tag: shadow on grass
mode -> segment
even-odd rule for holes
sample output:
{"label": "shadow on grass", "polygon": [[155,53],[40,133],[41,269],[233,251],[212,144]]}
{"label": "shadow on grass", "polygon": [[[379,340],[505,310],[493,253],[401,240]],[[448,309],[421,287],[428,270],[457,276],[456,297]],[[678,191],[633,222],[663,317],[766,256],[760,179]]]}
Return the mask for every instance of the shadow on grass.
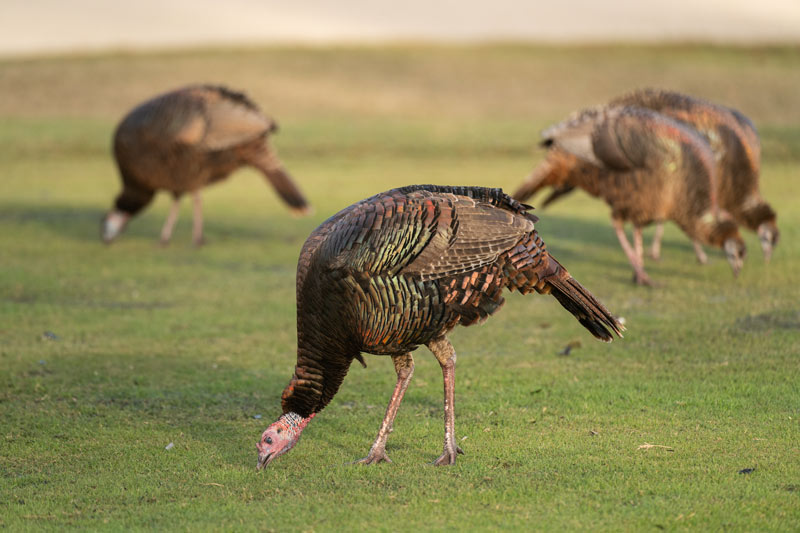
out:
{"label": "shadow on grass", "polygon": [[[538,210],[541,219],[537,226],[550,250],[569,269],[571,264],[590,262],[593,269],[603,269],[607,280],[627,285],[631,280],[631,270],[610,225]],[[103,246],[100,239],[100,223],[106,212],[105,208],[56,204],[42,204],[0,203],[0,224],[21,227],[30,226],[62,237],[71,241],[88,243],[96,242],[99,247]],[[269,243],[299,247],[307,236],[323,218],[319,217],[297,220],[277,212],[274,219],[258,226],[247,226],[245,221],[227,220],[221,217],[206,219],[206,234],[211,248],[216,242]],[[120,244],[130,240],[151,242],[156,250],[162,221],[160,212],[152,213],[145,212],[131,221],[125,232],[119,239]],[[689,239],[672,240],[668,238],[663,243],[663,256],[693,257]],[[258,261],[248,266],[239,261],[220,261],[211,257],[202,259],[198,256],[197,260],[207,261],[215,267],[233,271],[243,269],[264,269],[265,265]],[[189,245],[190,220],[185,219],[172,239],[176,246]],[[677,275],[675,269],[664,262],[646,261],[647,268],[656,271],[656,277]],[[613,253],[593,253],[592,248],[605,248]],[[717,255],[714,250],[709,250],[711,256]]]}
{"label": "shadow on grass", "polygon": [[793,309],[782,309],[754,315],[750,315],[737,319],[734,325],[734,330],[748,332],[759,332],[770,331],[774,329],[796,330],[800,330],[800,311]]}
{"label": "shadow on grass", "polygon": [[[33,225],[44,230],[74,241],[102,243],[100,236],[100,225],[107,212],[107,208],[101,208],[52,204],[37,205],[33,204],[3,203],[0,207],[0,223],[7,225]],[[292,219],[287,212],[279,224],[268,223],[258,227],[250,227],[232,222],[219,221],[219,219],[204,217],[204,230],[210,241],[218,240],[237,239],[253,241],[278,241],[289,244],[302,243],[306,236],[313,228],[313,222],[304,221],[291,224]],[[135,238],[158,242],[163,221],[159,213],[150,213],[146,210],[131,220],[119,240]],[[173,237],[173,241],[184,236],[178,222],[179,229]],[[191,227],[190,219],[184,219],[184,227]]]}
{"label": "shadow on grass", "polygon": [[0,207],[0,221],[5,225],[35,226],[56,233],[73,240],[96,240],[100,243],[100,223],[107,211],[97,208],[77,207],[61,205],[39,205],[12,203],[2,203]]}
{"label": "shadow on grass", "polygon": [[56,409],[60,406],[78,414],[115,418],[122,413],[165,422],[180,420],[206,421],[215,417],[226,420],[252,420],[256,414],[263,414],[264,419],[279,415],[281,392],[291,376],[287,372],[275,369],[267,362],[259,367],[233,364],[218,367],[216,354],[178,353],[150,350],[146,353],[118,352],[102,355],[77,353],[69,346],[63,349],[72,353],[51,354],[45,359],[16,367],[12,370],[15,398],[32,400],[40,395],[36,385],[69,392],[53,396],[51,408]]}
{"label": "shadow on grass", "polygon": [[[537,229],[553,255],[568,268],[571,263],[590,261],[594,267],[604,268],[610,280],[622,283],[630,283],[632,279],[632,270],[615,234],[610,222],[602,223],[551,213],[542,209],[535,212],[541,219],[536,225]],[[677,239],[665,238],[662,242],[662,258],[680,258],[685,261],[695,261],[690,239],[681,233]],[[686,278],[686,272],[670,266],[668,261],[657,261],[645,256],[645,270],[658,270],[660,276],[671,276],[680,275]],[[719,251],[705,246],[706,250],[710,257],[724,259]],[[605,254],[593,254],[591,247],[601,247],[610,251],[613,255]],[[650,246],[652,225],[650,231],[645,230],[645,245]],[[691,278],[700,279],[700,264],[696,275]],[[628,227],[628,238],[632,239],[631,231]]]}
{"label": "shadow on grass", "polygon": [[[538,209],[534,212],[540,217],[540,221],[536,224],[537,229],[542,235],[545,242],[552,241],[556,243],[565,241],[574,242],[585,245],[600,245],[622,252],[610,221],[602,223],[551,213],[543,209]],[[662,254],[668,253],[672,250],[679,251],[692,251],[691,244],[687,236],[679,241],[675,241],[665,238],[662,247]],[[649,245],[648,232],[646,228],[645,233],[645,242]],[[631,240],[631,227],[627,226],[628,236]]]}
{"label": "shadow on grass", "polygon": [[[44,229],[76,241],[100,241],[100,224],[108,208],[46,204],[1,203],[0,208],[0,222],[7,224],[34,224]],[[610,249],[620,249],[610,222],[606,224],[552,213],[538,208],[535,212],[541,219],[536,226],[546,242],[556,245],[560,242],[575,242],[586,245],[601,245]],[[205,217],[204,221],[206,232],[219,237],[234,237],[249,240],[277,239],[293,243],[299,230],[312,231],[318,218],[320,222],[327,217],[317,217],[296,221],[287,214],[277,213],[280,225],[266,224],[260,227],[250,227],[212,217]],[[147,209],[132,219],[120,239],[133,237],[158,240],[162,222],[161,213],[151,213]],[[668,254],[672,250],[691,253],[690,241],[686,238],[680,241],[664,240],[663,249]],[[568,250],[559,251],[559,256],[574,257],[579,255]],[[286,228],[293,226],[298,229],[287,236]],[[183,225],[190,225],[190,219],[184,216]]]}

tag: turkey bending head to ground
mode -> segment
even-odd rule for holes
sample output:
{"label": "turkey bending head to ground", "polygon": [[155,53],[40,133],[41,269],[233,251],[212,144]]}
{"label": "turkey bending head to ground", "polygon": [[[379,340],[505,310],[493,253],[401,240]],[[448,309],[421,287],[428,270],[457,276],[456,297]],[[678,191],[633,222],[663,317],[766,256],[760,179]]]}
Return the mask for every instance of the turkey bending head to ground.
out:
{"label": "turkey bending head to ground", "polygon": [[192,193],[194,206],[193,241],[198,245],[203,242],[201,188],[224,179],[236,169],[248,164],[260,170],[294,212],[301,214],[309,211],[308,203],[268,142],[268,137],[278,129],[276,123],[262,113],[254,103],[243,94],[218,86],[198,85],[187,87],[160,95],[139,105],[124,118],[115,131],[113,150],[122,180],[123,190],[117,197],[113,208],[102,222],[102,239],[108,243],[118,236],[130,219],[150,203],[156,191],[165,190],[173,195],[174,201],[161,233],[161,240],[165,245],[169,240],[178,217],[180,197],[185,193]]}
{"label": "turkey bending head to ground", "polygon": [[[739,111],[699,98],[673,91],[654,89],[640,89],[613,99],[607,107],[639,107],[649,109],[676,120],[697,131],[711,147],[716,163],[716,195],[719,207],[727,211],[739,225],[756,232],[759,238],[765,259],[769,260],[779,237],[775,212],[760,194],[759,185],[761,147],[757,130],[751,121]],[[571,169],[586,171],[588,167],[574,165],[575,155],[562,150],[545,139],[545,145],[549,148],[545,158],[513,196],[523,202],[543,188],[550,187],[552,193],[541,203],[544,207],[575,189],[576,181]],[[663,224],[658,221],[650,255],[655,259],[660,259]],[[705,263],[707,259],[699,241],[695,240],[694,245],[699,262]],[[698,179],[705,180],[703,174],[697,174]]]}
{"label": "turkey bending head to ground", "polygon": [[397,411],[414,372],[413,351],[426,344],[442,368],[444,384],[444,450],[434,464],[454,464],[459,452],[454,431],[454,375],[456,354],[446,335],[458,324],[467,326],[484,321],[504,304],[503,289],[550,294],[596,337],[606,342],[625,328],[552,256],[534,228],[535,217],[521,204],[497,189],[420,185],[391,190],[354,204],[328,219],[309,236],[301,251],[297,273],[297,360],[295,371],[282,396],[282,416],[265,430],[257,445],[259,470],[292,448],[311,419],[333,399],[354,359],[364,364],[362,352],[391,356],[398,379],[377,438],[362,463],[390,462],[384,450]]}
{"label": "turkey bending head to ground", "polygon": [[[761,147],[758,133],[753,123],[739,111],[699,98],[673,91],[654,89],[641,89],[612,100],[611,105],[633,105],[653,110],[682,122],[694,128],[709,142],[717,163],[717,196],[720,207],[730,213],[738,224],[757,233],[765,259],[769,261],[779,238],[775,212],[761,195],[759,186]],[[658,259],[660,250],[661,229],[657,229],[652,248],[652,256]],[[705,263],[705,256],[700,249],[698,257],[701,263]]]}
{"label": "turkey bending head to ground", "polygon": [[[576,113],[566,120],[543,131],[548,157],[514,195],[517,200],[524,200],[543,186],[551,185],[555,188],[548,201],[577,187],[594,196],[602,198],[612,209],[611,217],[618,239],[634,270],[634,281],[640,284],[651,284],[650,279],[644,269],[642,230],[645,225],[672,220],[697,244],[706,244],[723,249],[735,276],[741,270],[745,253],[745,246],[733,217],[719,206],[717,195],[717,172],[714,155],[707,141],[694,129],[678,121],[648,109],[632,106],[601,106]],[[628,221],[634,225],[634,246],[629,243],[623,227]]]}

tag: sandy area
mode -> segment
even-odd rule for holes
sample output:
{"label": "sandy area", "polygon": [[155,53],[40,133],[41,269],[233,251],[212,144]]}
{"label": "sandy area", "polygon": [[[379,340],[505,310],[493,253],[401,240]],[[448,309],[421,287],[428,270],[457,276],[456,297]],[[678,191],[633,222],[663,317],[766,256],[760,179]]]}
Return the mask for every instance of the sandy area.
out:
{"label": "sandy area", "polygon": [[496,0],[489,2],[437,0],[406,0],[399,2],[352,0],[291,2],[271,0],[143,0],[128,2],[109,0],[6,0],[0,2],[0,54],[9,55],[56,51],[153,48],[210,44],[249,44],[279,42],[317,43],[398,40],[466,41],[483,40],[529,40],[555,42],[590,41],[647,41],[778,42],[800,42],[800,0],[674,0],[665,3],[646,0],[566,0],[559,2]]}

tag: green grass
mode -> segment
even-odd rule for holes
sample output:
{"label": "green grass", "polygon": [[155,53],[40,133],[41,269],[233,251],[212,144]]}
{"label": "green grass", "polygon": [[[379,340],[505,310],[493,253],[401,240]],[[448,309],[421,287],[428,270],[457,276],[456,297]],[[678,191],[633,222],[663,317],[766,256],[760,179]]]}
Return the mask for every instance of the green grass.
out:
{"label": "green grass", "polygon": [[[798,170],[800,159],[800,53],[797,48],[639,47],[537,47],[507,46],[230,50],[159,54],[46,58],[0,62],[0,430],[0,527],[12,529],[197,529],[294,531],[452,529],[786,531],[800,528],[800,224]],[[294,368],[294,268],[299,249],[310,230],[335,211],[375,192],[410,183],[482,184],[513,189],[542,155],[533,147],[540,128],[576,109],[639,85],[668,86],[704,95],[740,108],[752,117],[764,134],[763,192],[780,214],[781,240],[771,264],[764,265],[755,236],[745,235],[750,252],[740,279],[733,279],[721,253],[713,251],[709,266],[696,265],[689,241],[673,226],[666,229],[663,261],[647,263],[656,288],[635,288],[603,204],[580,193],[540,213],[539,230],[554,255],[615,312],[627,319],[626,339],[607,345],[595,342],[551,297],[509,295],[506,307],[482,327],[460,328],[451,335],[458,355],[456,432],[466,453],[452,469],[427,465],[442,451],[441,370],[424,348],[417,352],[417,370],[387,447],[394,464],[363,468],[346,464],[367,454],[395,380],[390,360],[367,355],[368,370],[354,366],[336,398],[306,430],[298,447],[257,476],[254,442],[280,411],[279,397]],[[187,204],[170,248],[155,244],[169,203],[164,194],[109,248],[99,243],[99,220],[119,188],[108,145],[115,122],[131,105],[159,91],[194,80],[222,81],[247,90],[283,125],[275,144],[317,209],[310,218],[293,219],[255,172],[245,170],[205,194],[208,246],[192,249]],[[557,354],[573,340],[581,343],[566,357]],[[671,447],[639,449],[645,443]]]}

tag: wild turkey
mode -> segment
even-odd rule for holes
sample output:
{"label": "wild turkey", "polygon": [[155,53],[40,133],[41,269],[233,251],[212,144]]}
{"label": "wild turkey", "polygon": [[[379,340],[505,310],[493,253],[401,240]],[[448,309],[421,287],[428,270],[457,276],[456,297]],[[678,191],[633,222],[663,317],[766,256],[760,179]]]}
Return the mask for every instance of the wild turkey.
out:
{"label": "wild turkey", "polygon": [[[582,111],[543,132],[544,143],[549,149],[546,161],[535,169],[531,177],[513,196],[520,201],[527,198],[542,186],[551,185],[556,188],[545,204],[579,186],[592,195],[601,197],[612,207],[612,219],[618,239],[634,270],[634,280],[641,285],[652,283],[644,270],[642,235],[642,227],[650,223],[673,220],[692,240],[723,248],[735,275],[741,268],[746,247],[731,216],[719,208],[716,198],[714,155],[706,141],[692,128],[653,111],[637,107],[605,106]],[[634,246],[629,245],[623,226],[628,220],[634,225]]]}
{"label": "wild turkey", "polygon": [[385,444],[400,403],[412,377],[414,364],[411,352],[424,343],[439,361],[443,372],[445,425],[444,451],[434,464],[453,464],[459,452],[454,433],[454,373],[456,353],[445,335],[458,324],[469,325],[483,321],[503,305],[502,288],[524,292],[550,293],[596,337],[607,342],[624,327],[548,253],[533,224],[538,219],[526,210],[530,207],[517,202],[498,189],[420,185],[390,190],[352,205],[327,220],[312,233],[301,250],[297,273],[297,321],[298,345],[296,370],[282,396],[282,416],[265,430],[257,445],[259,470],[293,447],[309,421],[333,399],[354,358],[364,365],[361,352],[392,356],[398,380],[377,438],[362,463],[390,462],[385,452]]}
{"label": "wild turkey", "polygon": [[174,201],[161,233],[162,244],[169,242],[179,211],[179,201],[182,194],[191,192],[194,202],[193,242],[198,245],[202,243],[202,210],[200,189],[222,179],[241,166],[250,165],[260,170],[294,212],[304,213],[309,209],[306,200],[281,163],[268,141],[268,136],[277,130],[277,124],[262,113],[247,96],[220,86],[198,85],[183,88],[160,95],[139,105],[124,118],[115,132],[113,149],[123,184],[123,190],[116,199],[114,207],[104,218],[102,236],[104,241],[111,242],[124,228],[129,219],[149,204],[158,189],[173,193]]}
{"label": "wild turkey", "polygon": [[[766,260],[770,258],[779,236],[775,212],[761,196],[759,191],[760,145],[758,134],[751,121],[738,111],[697,98],[671,91],[652,89],[642,89],[622,96],[611,101],[609,106],[636,106],[650,109],[687,124],[704,136],[715,155],[717,174],[717,195],[720,207],[732,215],[737,223],[757,232]],[[550,150],[544,163],[534,171],[529,179],[514,196],[518,199],[525,200],[547,185],[554,189],[544,202],[543,207],[573,190],[574,186],[569,183],[569,171],[572,156],[556,150]],[[651,250],[652,257],[659,259],[664,225],[658,222]],[[695,250],[701,263],[705,263],[706,259],[699,242],[695,241]]]}
{"label": "wild turkey", "polygon": [[[761,195],[759,190],[760,156],[761,147],[757,130],[751,121],[738,111],[698,98],[672,91],[652,89],[641,89],[612,100],[611,105],[632,105],[648,108],[692,126],[706,138],[715,154],[717,162],[717,195],[720,207],[730,213],[739,224],[757,233],[766,261],[770,259],[779,237],[779,232],[776,223],[776,213]],[[661,228],[657,228],[652,247],[652,255],[657,259],[660,254]],[[699,250],[698,260],[705,262],[705,255]]]}

